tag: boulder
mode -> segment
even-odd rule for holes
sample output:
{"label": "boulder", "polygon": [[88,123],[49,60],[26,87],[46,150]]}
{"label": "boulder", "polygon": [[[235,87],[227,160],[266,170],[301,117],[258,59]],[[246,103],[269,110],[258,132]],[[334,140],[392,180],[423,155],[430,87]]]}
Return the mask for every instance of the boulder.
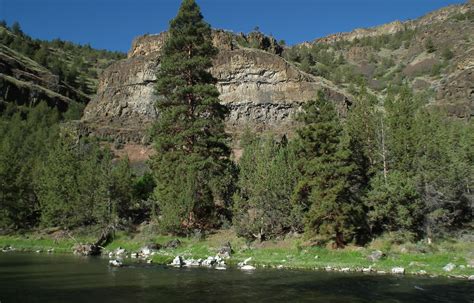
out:
{"label": "boulder", "polygon": [[176,256],[173,260],[171,264],[170,264],[171,266],[180,267],[184,265],[183,258],[180,256]]}
{"label": "boulder", "polygon": [[253,270],[257,269],[253,266],[249,265],[245,265],[239,268],[242,270],[246,270],[251,271],[249,270]]}
{"label": "boulder", "polygon": [[373,271],[372,267],[370,266],[367,268],[362,268],[362,272],[367,273],[369,273]]}
{"label": "boulder", "polygon": [[470,275],[468,278],[468,280],[470,280],[474,281],[474,275]]}
{"label": "boulder", "polygon": [[184,266],[191,267],[200,266],[202,262],[202,260],[200,259],[187,259],[182,262],[184,262]]}
{"label": "boulder", "polygon": [[219,250],[218,254],[219,256],[226,259],[230,258],[230,257],[233,252],[232,247],[229,241]]}
{"label": "boulder", "polygon": [[116,256],[125,256],[127,253],[127,251],[123,248],[120,247],[118,248],[112,253]]}
{"label": "boulder", "polygon": [[456,265],[452,263],[449,263],[443,267],[443,270],[447,272],[451,272],[454,268],[455,270]]}
{"label": "boulder", "polygon": [[109,260],[109,265],[115,267],[122,267],[123,265],[123,264],[120,260],[114,259],[113,260]]}
{"label": "boulder", "polygon": [[367,256],[367,260],[374,262],[378,261],[379,260],[385,256],[385,255],[382,251],[378,250],[376,250],[371,253],[371,254]]}
{"label": "boulder", "polygon": [[217,261],[215,257],[209,256],[208,258],[202,261],[202,266],[205,266],[210,267],[216,264],[217,262]]}
{"label": "boulder", "polygon": [[405,269],[402,267],[395,267],[391,269],[392,274],[403,274],[405,273]]}

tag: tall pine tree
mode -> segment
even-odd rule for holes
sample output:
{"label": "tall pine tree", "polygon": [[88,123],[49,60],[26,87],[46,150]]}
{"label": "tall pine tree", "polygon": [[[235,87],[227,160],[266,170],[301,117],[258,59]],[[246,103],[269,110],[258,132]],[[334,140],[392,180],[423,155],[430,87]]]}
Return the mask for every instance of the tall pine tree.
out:
{"label": "tall pine tree", "polygon": [[210,74],[209,69],[212,65],[212,59],[217,53],[217,49],[213,46],[210,25],[204,21],[199,7],[194,0],[184,0],[176,17],[170,22],[169,35],[162,52],[161,63],[156,89],[158,95],[163,96],[157,103],[159,117],[154,126],[153,131],[156,154],[151,161],[157,185],[155,191],[155,196],[161,216],[160,224],[164,230],[177,233],[185,233],[197,228],[206,228],[213,224],[216,201],[222,201],[229,180],[227,173],[230,169],[228,138],[224,129],[224,120],[229,110],[218,102],[219,93],[215,85],[216,79]]}
{"label": "tall pine tree", "polygon": [[359,188],[359,180],[358,176],[360,172],[356,164],[349,139],[344,133],[333,104],[327,101],[324,95],[321,91],[316,101],[305,103],[304,112],[299,118],[303,125],[298,129],[299,153],[300,160],[298,165],[303,177],[296,187],[294,196],[295,202],[301,205],[303,209],[307,209],[306,224],[307,233],[324,241],[332,240],[336,247],[342,247],[348,242],[352,240],[356,234],[363,234],[364,220],[362,204],[357,195]]}

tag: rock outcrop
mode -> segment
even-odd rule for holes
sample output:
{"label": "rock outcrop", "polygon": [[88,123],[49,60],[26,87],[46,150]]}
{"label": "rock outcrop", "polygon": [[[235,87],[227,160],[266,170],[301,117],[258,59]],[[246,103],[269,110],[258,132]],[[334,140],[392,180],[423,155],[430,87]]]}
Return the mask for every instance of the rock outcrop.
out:
{"label": "rock outcrop", "polygon": [[[449,6],[435,11],[417,19],[404,22],[397,21],[376,27],[355,30],[347,33],[341,33],[332,35],[299,45],[298,47],[326,46],[345,59],[349,67],[367,80],[367,85],[374,93],[383,98],[386,93],[385,89],[391,85],[405,83],[411,85],[416,92],[428,93],[425,97],[430,105],[441,107],[450,115],[469,120],[474,114],[474,44],[472,38],[474,34],[474,3],[469,3]],[[338,85],[347,86],[349,81],[344,81]],[[426,46],[431,43],[431,50]]]}
{"label": "rock outcrop", "polygon": [[[278,55],[280,49],[274,39],[242,35],[238,36],[226,31],[213,31],[213,41],[220,51],[210,72],[219,80],[217,86],[221,94],[220,99],[222,103],[228,105],[231,111],[227,124],[229,131],[234,132],[240,130],[246,125],[263,130],[271,130],[279,132],[287,132],[296,112],[300,110],[302,104],[315,97],[318,90],[323,90],[331,100],[336,102],[342,112],[350,99],[343,91],[336,88],[330,81],[304,73]],[[89,127],[92,133],[100,134],[105,128],[107,133],[120,132],[124,133],[124,128],[131,134],[126,141],[136,142],[139,137],[136,133],[144,134],[144,130],[159,116],[154,105],[160,97],[154,94],[155,77],[160,65],[160,55],[166,36],[166,32],[156,35],[147,35],[136,38],[133,43],[127,59],[116,62],[104,71],[100,77],[97,95],[85,109],[83,123]],[[243,47],[245,43],[250,43],[257,48]]]}
{"label": "rock outcrop", "polygon": [[464,13],[468,12],[470,9],[470,5],[453,5],[442,8],[417,19],[403,22],[397,20],[389,23],[368,28],[358,28],[348,32],[343,32],[330,35],[317,39],[313,42],[307,42],[307,44],[316,43],[334,43],[340,41],[350,41],[367,37],[375,37],[377,36],[394,34],[409,29],[413,29],[446,21],[455,14]]}
{"label": "rock outcrop", "polygon": [[2,106],[2,102],[8,103],[13,102],[19,105],[29,105],[44,101],[62,111],[66,110],[68,106],[73,100],[85,103],[87,99],[87,96],[60,81],[58,76],[54,75],[48,70],[31,59],[17,52],[0,43],[0,110]]}

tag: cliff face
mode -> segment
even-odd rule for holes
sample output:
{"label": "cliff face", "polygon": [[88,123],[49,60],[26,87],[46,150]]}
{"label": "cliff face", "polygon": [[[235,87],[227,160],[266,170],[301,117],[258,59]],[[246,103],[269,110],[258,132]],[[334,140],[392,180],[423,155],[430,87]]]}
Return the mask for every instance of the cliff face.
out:
{"label": "cliff face", "polygon": [[[276,43],[268,38],[239,36],[223,31],[214,31],[213,42],[220,50],[211,72],[218,80],[217,86],[221,94],[220,99],[222,103],[228,105],[231,111],[227,124],[229,130],[235,132],[247,125],[259,129],[286,132],[292,123],[292,118],[304,102],[314,98],[318,90],[323,90],[343,111],[350,98],[326,80],[304,73],[278,55],[279,49]],[[127,59],[116,62],[104,71],[100,77],[97,95],[86,107],[83,120],[84,124],[100,133],[113,134],[113,129],[136,134],[144,131],[158,115],[154,105],[160,97],[154,94],[154,87],[159,66],[161,48],[166,38],[166,32],[158,35],[149,35],[138,37],[133,43]],[[267,50],[243,47],[238,41],[251,43]],[[130,135],[121,139],[127,141],[137,141],[139,135]]]}

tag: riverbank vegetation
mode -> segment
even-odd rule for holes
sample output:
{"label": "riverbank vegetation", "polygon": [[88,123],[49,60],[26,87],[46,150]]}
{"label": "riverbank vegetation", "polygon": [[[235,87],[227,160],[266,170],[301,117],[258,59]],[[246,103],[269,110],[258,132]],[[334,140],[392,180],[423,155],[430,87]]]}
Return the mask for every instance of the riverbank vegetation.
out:
{"label": "riverbank vegetation", "polygon": [[[172,240],[178,239],[181,244],[176,248],[162,248],[149,258],[156,264],[170,264],[175,256],[179,255],[184,258],[203,259],[216,254],[226,241],[231,241],[233,252],[230,259],[226,260],[227,264],[232,266],[248,258],[252,258],[252,264],[260,268],[348,271],[355,272],[370,268],[372,273],[390,273],[393,267],[403,267],[406,274],[438,276],[467,277],[474,274],[471,256],[471,243],[459,241],[445,240],[432,244],[426,242],[408,243],[400,243],[392,234],[388,234],[373,241],[364,247],[350,245],[342,249],[335,250],[330,247],[313,246],[301,236],[289,235],[285,238],[270,241],[249,243],[242,238],[237,236],[233,230],[220,230],[204,238],[190,237],[179,237],[155,234],[148,235],[144,233],[133,234],[118,232],[113,241],[104,248],[105,252],[113,251],[119,248],[124,248],[128,252],[136,252],[149,243],[155,243],[164,244]],[[71,253],[73,246],[79,241],[84,243],[94,241],[93,233],[84,230],[71,237],[65,234],[59,237],[55,233],[33,232],[21,235],[0,236],[0,247],[12,247],[18,251],[23,251],[43,253]],[[378,250],[385,251],[380,260],[374,261],[367,258],[372,252]],[[450,272],[443,269],[449,263],[456,265]],[[140,260],[126,259],[125,262],[140,262]]]}
{"label": "riverbank vegetation", "polygon": [[[210,26],[204,22],[196,2],[185,0],[170,27],[171,37],[164,48],[157,89],[162,97],[157,105],[162,114],[151,131],[157,153],[150,161],[150,172],[142,176],[135,176],[126,159],[116,159],[103,143],[89,138],[80,138],[59,125],[66,120],[78,118],[74,110],[61,114],[42,103],[30,108],[9,105],[0,116],[0,229],[4,235],[0,240],[1,244],[27,248],[30,241],[38,246],[70,247],[72,238],[50,242],[49,238],[21,237],[14,235],[40,229],[56,228],[72,235],[76,242],[90,241],[73,234],[80,229],[113,227],[117,235],[109,245],[118,245],[137,249],[149,240],[178,235],[186,245],[173,252],[199,257],[215,253],[214,234],[231,234],[221,242],[231,241],[234,247],[239,247],[235,255],[238,260],[252,255],[259,264],[307,268],[326,266],[370,266],[364,255],[376,246],[389,256],[376,265],[383,270],[393,265],[409,267],[409,262],[418,262],[438,273],[440,264],[454,262],[463,265],[474,258],[465,247],[473,242],[473,159],[474,127],[472,121],[454,120],[427,103],[428,97],[422,94],[415,95],[407,85],[389,87],[385,98],[376,98],[362,85],[355,93],[356,99],[345,116],[321,91],[312,102],[306,103],[297,118],[296,135],[289,137],[247,132],[239,139],[244,152],[239,162],[230,161],[230,138],[223,129],[228,109],[219,103],[215,80],[208,71],[217,50],[212,46]],[[139,229],[143,224],[153,230],[152,237]],[[171,255],[156,255],[166,262]]]}

